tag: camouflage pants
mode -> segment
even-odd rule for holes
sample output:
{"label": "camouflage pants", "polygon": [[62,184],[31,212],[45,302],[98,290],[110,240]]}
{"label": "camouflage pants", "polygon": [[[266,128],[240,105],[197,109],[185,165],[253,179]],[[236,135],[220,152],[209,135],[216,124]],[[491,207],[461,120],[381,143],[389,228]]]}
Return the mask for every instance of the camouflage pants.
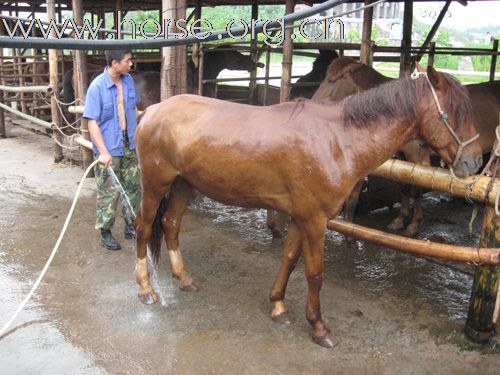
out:
{"label": "camouflage pants", "polygon": [[[117,205],[120,195],[119,188],[116,184],[108,169],[98,163],[95,168],[95,177],[97,186],[96,213],[97,218],[95,228],[99,230],[104,229],[111,230],[115,221]],[[139,170],[137,157],[135,151],[125,147],[124,156],[112,157],[112,168],[123,187],[136,214],[139,206],[141,195],[139,177]],[[122,202],[122,213],[126,222],[133,222],[135,218],[126,204]]]}

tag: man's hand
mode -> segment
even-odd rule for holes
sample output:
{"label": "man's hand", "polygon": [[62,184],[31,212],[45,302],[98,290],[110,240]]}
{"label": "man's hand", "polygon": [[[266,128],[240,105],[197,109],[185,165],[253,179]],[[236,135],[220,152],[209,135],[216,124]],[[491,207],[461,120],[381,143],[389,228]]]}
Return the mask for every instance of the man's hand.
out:
{"label": "man's hand", "polygon": [[98,160],[102,165],[106,167],[111,166],[112,162],[112,156],[108,153],[104,153],[99,155]]}

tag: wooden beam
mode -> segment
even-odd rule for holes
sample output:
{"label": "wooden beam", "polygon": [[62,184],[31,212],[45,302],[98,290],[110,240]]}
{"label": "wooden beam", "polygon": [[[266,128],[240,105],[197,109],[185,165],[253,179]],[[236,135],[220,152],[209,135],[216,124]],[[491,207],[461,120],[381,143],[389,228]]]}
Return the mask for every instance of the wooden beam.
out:
{"label": "wooden beam", "polygon": [[[53,87],[58,87],[58,71],[57,50],[53,49],[49,49],[49,71],[50,85]],[[63,160],[63,153],[61,145],[62,143],[62,137],[59,131],[54,131],[52,136],[54,141],[53,144],[54,149],[53,150],[54,162],[58,163]],[[52,122],[56,124],[60,124],[60,119],[58,107],[56,99],[58,92],[54,92],[51,97],[51,110]],[[55,19],[55,0],[47,0],[47,15],[48,19]],[[54,30],[48,38],[54,38]]]}
{"label": "wooden beam", "polygon": [[438,29],[452,1],[453,0],[447,0],[442,9],[425,40],[420,48],[420,49],[415,58],[415,61],[419,62],[421,59],[423,55],[425,50],[429,45]]}
{"label": "wooden beam", "polygon": [[[292,61],[293,57],[293,41],[292,39],[293,29],[285,29],[285,35],[283,51],[282,64],[282,75],[280,91],[280,102],[284,102],[289,101],[290,97],[291,83]],[[292,13],[294,10],[295,4],[295,0],[286,0],[285,15]]]}
{"label": "wooden beam", "polygon": [[[257,49],[258,45],[258,35],[255,35],[255,38],[252,38],[250,45],[251,49],[250,53],[250,57],[252,61],[256,62],[258,58],[258,53]],[[257,82],[251,80],[249,84],[249,92],[248,94],[249,104],[254,104],[255,96],[255,91],[257,86]],[[258,0],[254,0],[251,11],[251,19],[254,20],[258,19]],[[257,75],[257,69],[250,72],[250,78],[255,79]]]}
{"label": "wooden beam", "polygon": [[[87,60],[85,51],[79,50],[75,50],[72,52],[74,57],[73,62],[73,74],[76,78],[76,87],[74,87],[75,99],[79,99],[82,102],[84,102],[88,85]],[[78,25],[83,25],[83,13],[82,0],[72,0],[73,17]],[[89,133],[87,120],[83,118],[81,114],[77,114],[76,118],[80,123],[80,133],[85,140],[90,141],[90,137]],[[82,147],[83,168],[86,169],[93,161],[93,155],[92,151]]]}
{"label": "wooden beam", "polygon": [[410,69],[411,61],[411,41],[412,33],[413,11],[413,0],[404,0],[404,7],[403,28],[403,32],[402,45],[401,43],[402,50],[400,62],[400,78],[404,75],[406,71]]}
{"label": "wooden beam", "polygon": [[[360,58],[360,62],[365,64],[371,66],[373,61],[372,57],[373,55],[372,48],[372,35],[373,11],[374,7],[370,7],[363,10],[363,24],[361,41]],[[373,0],[365,0],[365,5],[369,5]]]}

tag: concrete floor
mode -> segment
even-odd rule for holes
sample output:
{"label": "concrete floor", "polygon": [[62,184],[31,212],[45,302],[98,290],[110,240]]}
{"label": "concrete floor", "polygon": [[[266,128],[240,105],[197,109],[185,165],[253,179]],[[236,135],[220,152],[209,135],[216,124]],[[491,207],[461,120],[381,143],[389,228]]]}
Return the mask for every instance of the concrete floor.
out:
{"label": "concrete floor", "polygon": [[[134,274],[135,244],[122,238],[123,222],[118,220],[115,231],[124,249],[115,253],[100,248],[98,233],[93,229],[95,213],[95,182],[89,178],[57,256],[38,290],[8,332],[0,340],[0,374],[301,374],[308,373],[331,374],[485,374],[498,372],[500,357],[498,349],[471,344],[462,334],[472,282],[471,275],[429,261],[360,242],[355,250],[346,248],[342,236],[332,232],[328,233],[325,252],[325,280],[322,292],[323,316],[341,342],[334,350],[323,349],[310,342],[310,326],[305,319],[306,285],[302,261],[291,278],[286,299],[296,322],[288,326],[277,325],[269,317],[268,293],[278,268],[282,245],[282,240],[273,240],[265,228],[264,212],[225,207],[203,198],[196,199],[186,214],[181,232],[181,243],[186,266],[201,288],[197,293],[180,292],[171,277],[167,257],[163,257],[155,278],[156,289],[161,297],[161,303],[151,306],[142,305],[136,297],[137,287]],[[78,167],[52,164],[49,139],[16,128],[10,130],[11,138],[0,141],[0,327],[8,320],[37,278],[57,239],[83,170]],[[477,243],[478,236],[469,237],[465,232],[472,207],[442,195],[432,194],[425,198],[426,223],[420,236],[425,239],[435,236],[454,243]],[[397,211],[381,210],[360,219],[365,223],[381,228],[393,218]],[[474,225],[476,234],[481,224],[479,218]]]}

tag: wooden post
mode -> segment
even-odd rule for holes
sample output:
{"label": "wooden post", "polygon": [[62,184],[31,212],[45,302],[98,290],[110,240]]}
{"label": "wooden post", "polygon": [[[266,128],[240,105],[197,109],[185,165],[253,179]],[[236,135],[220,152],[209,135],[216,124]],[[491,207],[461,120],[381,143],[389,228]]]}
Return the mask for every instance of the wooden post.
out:
{"label": "wooden post", "polygon": [[[280,89],[280,104],[290,100],[291,80],[293,49],[293,44],[292,35],[294,30],[291,28],[285,30],[285,36],[283,49],[282,66],[282,73]],[[272,231],[274,237],[280,237],[284,230],[288,219],[286,215],[271,210],[267,210],[267,225]],[[285,15],[294,12],[295,0],[286,0]]]}
{"label": "wooden post", "polygon": [[435,42],[431,42],[430,45],[429,53],[428,58],[428,64],[429,66],[433,66],[434,65],[435,49]]}
{"label": "wooden post", "polygon": [[[187,93],[187,46],[186,44],[174,47],[176,50],[175,54],[176,62],[175,70],[176,74],[176,79],[177,85],[176,89],[175,94],[183,94]],[[181,19],[186,20],[186,0],[177,0],[177,3],[175,17],[176,20]]]}
{"label": "wooden post", "polygon": [[[194,43],[192,47],[192,51],[191,58],[193,62],[195,67],[199,67],[200,57],[200,43]],[[194,19],[195,21],[201,19],[202,6],[201,5],[201,0],[196,0],[195,2]],[[195,89],[197,88],[192,88]]]}
{"label": "wooden post", "polygon": [[[495,332],[493,320],[493,316],[498,289],[500,274],[500,266],[489,266],[477,265],[475,272],[474,279],[465,330],[466,335],[473,340],[479,342],[484,342],[491,338]],[[485,209],[480,246],[483,247],[500,247],[500,218],[496,216],[494,207],[487,205]]]}
{"label": "wooden post", "polygon": [[413,0],[404,0],[403,38],[401,45],[402,48],[400,62],[400,77],[402,77],[406,71],[410,69],[411,61],[411,41],[412,33],[413,11]]}
{"label": "wooden post", "polygon": [[447,12],[452,0],[447,0],[440,13],[428,34],[425,41],[424,41],[417,54],[415,58],[415,61],[419,62],[421,59],[423,55],[425,50],[432,40],[440,25],[446,13]]}
{"label": "wooden post", "polygon": [[[0,137],[5,138],[7,137],[7,134],[5,125],[5,121],[4,110],[0,108]],[[3,51],[3,47],[0,47],[0,60],[2,63],[0,66],[0,84],[4,85],[4,75],[5,73],[3,67],[3,62],[4,62],[3,58],[4,54]],[[4,101],[4,94],[3,90],[0,90],[0,103],[5,104]],[[0,27],[0,36],[2,36],[3,32],[2,27]]]}
{"label": "wooden post", "polygon": [[[257,69],[250,72],[250,77],[251,79],[249,85],[249,89],[248,96],[249,104],[255,104],[255,93],[257,85],[256,76],[257,78]],[[257,49],[258,45],[258,35],[255,35],[255,37],[252,37],[250,45],[251,49],[250,54],[252,61],[257,62],[258,57],[258,53]],[[251,17],[252,21],[258,19],[258,1],[257,0],[252,4]]]}
{"label": "wooden post", "polygon": [[[291,83],[292,60],[293,56],[293,42],[292,38],[293,30],[292,28],[285,30],[285,36],[283,49],[282,70],[282,74],[280,92],[280,102],[284,102],[288,101],[290,97]],[[295,4],[295,0],[286,0],[285,15],[292,13],[294,10]]]}
{"label": "wooden post", "polygon": [[263,105],[267,105],[267,101],[269,85],[270,68],[271,60],[271,51],[270,46],[266,46],[266,60],[265,73],[265,77],[263,101]]}
{"label": "wooden post", "polygon": [[[60,126],[60,118],[56,98],[58,94],[58,71],[57,50],[51,49],[49,51],[49,69],[50,85],[55,89],[51,97],[51,110],[52,122]],[[54,162],[58,163],[63,160],[63,154],[62,147],[58,144],[62,144],[62,137],[59,131],[54,130],[52,135],[54,142],[53,146],[54,148]],[[47,16],[49,20],[53,19],[55,20],[55,0],[47,0],[46,4],[47,6]],[[55,38],[53,29],[49,38]]]}
{"label": "wooden post", "polygon": [[496,64],[497,60],[497,56],[496,54],[498,50],[498,46],[499,42],[496,38],[493,42],[492,52],[494,53],[491,58],[490,72],[490,76],[489,78],[490,82],[494,81],[495,79]]}
{"label": "wooden post", "polygon": [[[162,50],[161,79],[161,99],[162,101],[176,94],[176,87],[177,87],[175,70],[176,56],[176,51],[175,47],[163,47]],[[177,0],[162,0],[162,20],[175,20],[177,5]],[[169,32],[173,32],[175,28],[166,26],[169,28]]]}
{"label": "wooden post", "polygon": [[[84,102],[88,85],[87,60],[85,51],[79,50],[74,50],[73,53],[74,58],[73,61],[73,73],[76,77],[75,98],[77,98]],[[74,20],[79,25],[83,25],[83,9],[81,0],[72,0],[72,7]],[[81,114],[76,114],[76,119],[80,120],[80,133],[85,140],[90,140],[88,128],[87,120],[83,118]],[[93,161],[93,155],[92,151],[82,146],[83,166],[85,170]]]}
{"label": "wooden post", "polygon": [[[487,266],[479,265],[476,266],[471,296],[465,330],[466,335],[474,341],[479,342],[488,341],[495,333],[494,311],[497,300],[497,295],[499,291],[500,273],[500,266]],[[500,247],[500,217],[496,215],[494,206],[489,205],[485,205],[484,217],[481,234],[480,246],[493,248]],[[493,178],[498,176],[498,172],[497,167],[499,167],[500,161],[497,160],[497,166],[492,166],[494,173]],[[494,150],[497,146],[497,142],[495,142]]]}
{"label": "wooden post", "polygon": [[[371,43],[372,43],[371,39],[372,31],[373,11],[373,7],[364,9],[363,14],[363,24],[361,42],[360,58],[360,62],[371,66],[372,47]],[[365,5],[369,5],[373,0],[365,0]]]}

